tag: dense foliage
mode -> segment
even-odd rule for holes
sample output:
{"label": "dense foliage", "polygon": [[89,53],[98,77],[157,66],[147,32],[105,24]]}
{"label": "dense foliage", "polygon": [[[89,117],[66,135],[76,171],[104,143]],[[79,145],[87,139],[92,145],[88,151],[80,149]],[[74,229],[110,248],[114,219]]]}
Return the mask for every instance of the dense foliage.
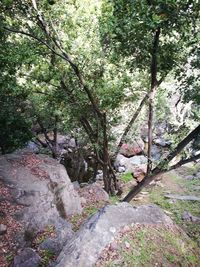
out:
{"label": "dense foliage", "polygon": [[[0,2],[1,22],[0,30],[2,34],[1,44],[0,83],[1,88],[0,97],[1,106],[0,125],[2,129],[0,133],[0,143],[2,152],[6,152],[21,146],[29,140],[32,134],[37,139],[37,132],[30,130],[39,125],[54,156],[56,157],[56,136],[58,132],[65,134],[74,129],[82,129],[79,133],[86,138],[94,152],[95,158],[104,170],[104,183],[106,178],[112,171],[109,153],[111,141],[119,136],[112,131],[114,126],[120,123],[119,111],[130,106],[131,112],[136,111],[140,100],[145,97],[138,114],[141,114],[142,106],[147,102],[148,106],[141,117],[144,121],[139,121],[134,131],[136,134],[138,125],[146,123],[148,118],[149,131],[148,142],[148,160],[150,165],[153,126],[162,122],[170,124],[173,133],[183,129],[184,133],[197,124],[199,117],[199,43],[199,1],[181,1],[167,0],[151,1],[103,0],[99,1],[91,0],[67,0],[48,1],[4,0]],[[178,94],[181,103],[192,103],[193,112],[183,116],[176,125],[172,119],[173,115],[170,105],[169,97]],[[131,123],[122,139],[124,141],[132,126]],[[51,132],[55,133],[52,141],[47,134]],[[138,116],[134,115],[133,125]],[[187,124],[182,120],[193,121]],[[135,138],[133,133],[129,138]]]}

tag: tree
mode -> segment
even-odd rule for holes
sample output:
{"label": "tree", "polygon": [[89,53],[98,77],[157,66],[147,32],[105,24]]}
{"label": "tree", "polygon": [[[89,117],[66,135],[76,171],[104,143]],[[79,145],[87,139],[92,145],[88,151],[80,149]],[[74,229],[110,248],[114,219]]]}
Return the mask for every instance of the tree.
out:
{"label": "tree", "polygon": [[[110,76],[108,80],[103,80],[103,75],[109,73],[109,68],[104,70],[104,65],[96,55],[102,53],[100,46],[95,46],[92,56],[87,53],[80,53],[87,49],[83,45],[82,40],[78,39],[77,25],[74,25],[74,18],[78,21],[81,17],[75,18],[78,10],[84,9],[84,3],[80,2],[75,3],[69,3],[69,16],[67,21],[58,20],[58,16],[65,16],[63,9],[64,2],[60,1],[51,6],[45,1],[41,1],[38,6],[35,0],[31,3],[24,1],[17,1],[9,5],[9,10],[14,11],[16,15],[9,15],[12,20],[5,20],[4,31],[15,33],[16,38],[26,39],[35,44],[42,45],[46,55],[42,60],[42,67],[47,64],[49,69],[53,75],[53,79],[49,79],[47,83],[53,83],[57,89],[54,96],[63,95],[70,110],[70,114],[86,132],[94,150],[95,160],[103,167],[104,184],[107,192],[112,192],[113,184],[117,190],[117,184],[114,172],[111,165],[109,154],[108,125],[107,116],[108,110],[119,104],[123,94],[120,89],[124,84],[123,80],[119,82],[116,87]],[[32,65],[29,74],[40,64],[35,61],[36,67]],[[64,34],[69,35],[69,40],[63,38]],[[77,50],[73,44],[78,41]],[[106,83],[109,83],[109,91],[106,87]],[[117,72],[113,68],[112,72]],[[115,94],[115,98],[111,97]],[[96,8],[96,5],[91,8]]]}
{"label": "tree", "polygon": [[147,172],[149,173],[152,167],[151,160],[152,131],[154,107],[154,100],[157,89],[169,73],[178,65],[180,65],[183,60],[186,49],[192,43],[197,41],[197,29],[196,25],[199,11],[199,3],[192,1],[145,1],[126,1],[120,0],[118,1],[105,1],[103,8],[104,15],[102,21],[102,41],[106,50],[110,55],[110,50],[113,50],[112,56],[115,60],[119,60],[118,53],[122,56],[127,63],[127,65],[133,72],[137,69],[144,71],[149,74],[149,86],[148,93],[145,95],[132,118],[127,126],[118,146],[118,151],[122,144],[131,126],[135,121],[143,106],[148,98],[148,108],[149,112],[148,125],[148,154],[147,152],[148,161]]}
{"label": "tree", "polygon": [[[132,125],[135,121],[142,108],[148,99],[148,149],[147,156],[148,160],[147,169],[147,174],[144,180],[134,189],[130,193],[125,200],[130,200],[136,193],[140,191],[143,185],[149,180],[148,178],[153,176],[154,172],[161,171],[160,165],[153,169],[151,157],[152,137],[154,106],[154,101],[158,88],[169,73],[181,66],[181,65],[188,56],[188,49],[198,42],[198,25],[199,3],[194,1],[133,1],[126,1],[121,0],[117,1],[106,1],[103,7],[104,16],[102,22],[102,42],[106,50],[110,54],[113,49],[112,56],[114,60],[119,60],[116,54],[121,54],[124,59],[127,63],[127,65],[133,72],[137,69],[149,73],[149,87],[148,92],[144,97],[126,128],[119,143],[117,153]],[[164,159],[167,164],[170,162]]]}

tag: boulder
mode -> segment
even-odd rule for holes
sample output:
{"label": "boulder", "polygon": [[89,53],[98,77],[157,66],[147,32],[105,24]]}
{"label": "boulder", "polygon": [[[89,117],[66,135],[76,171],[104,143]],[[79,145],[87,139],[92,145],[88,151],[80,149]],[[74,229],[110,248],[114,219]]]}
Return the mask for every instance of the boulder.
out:
{"label": "boulder", "polygon": [[126,157],[131,157],[135,155],[141,154],[143,152],[144,148],[144,143],[142,139],[138,139],[136,140],[131,143],[126,143],[121,146],[120,150],[120,154],[124,155]]}
{"label": "boulder", "polygon": [[14,257],[13,267],[39,267],[41,262],[41,258],[40,257],[33,249],[29,248],[25,248],[20,254]]}
{"label": "boulder", "polygon": [[102,170],[99,170],[97,171],[96,180],[103,180],[103,171]]}
{"label": "boulder", "polygon": [[18,204],[21,209],[15,212],[15,219],[20,222],[23,226],[24,233],[28,234],[43,230],[48,225],[54,225],[59,233],[71,231],[71,225],[67,223],[65,219],[69,215],[80,213],[82,209],[81,205],[81,201],[71,182],[63,165],[59,164],[56,160],[44,155],[37,155],[23,150],[12,154],[5,155],[0,157],[0,176],[2,181],[7,187],[12,198],[12,202]]}
{"label": "boulder", "polygon": [[191,180],[195,179],[194,175],[188,175],[184,177],[186,180]]}
{"label": "boulder", "polygon": [[78,145],[76,145],[76,141],[75,138],[71,138],[68,143],[68,147],[73,148],[74,148]]}
{"label": "boulder", "polygon": [[140,156],[136,156],[128,158],[120,154],[118,154],[116,160],[114,164],[115,169],[119,172],[121,172],[122,167],[123,169],[123,171],[126,172],[131,172],[135,173],[139,171],[137,170],[140,169],[143,171],[141,172],[146,172],[146,167],[147,159],[146,157],[142,155]]}
{"label": "boulder", "polygon": [[44,250],[52,252],[54,255],[58,255],[61,251],[64,244],[62,241],[61,243],[59,238],[52,239],[54,238],[48,238],[42,242],[39,247],[39,250]]}
{"label": "boulder", "polygon": [[198,223],[199,225],[200,221],[200,217],[193,216],[190,212],[186,211],[185,210],[182,216],[182,219],[186,221],[193,222],[194,223]]}
{"label": "boulder", "polygon": [[152,146],[151,157],[152,155],[152,160],[156,161],[160,159],[162,155],[162,151],[160,147],[156,145],[153,144]]}
{"label": "boulder", "polygon": [[153,139],[153,143],[159,146],[164,147],[169,147],[171,144],[172,143],[168,140],[166,140],[162,137],[158,137],[158,138]]}
{"label": "boulder", "polygon": [[86,202],[92,203],[97,202],[105,201],[105,202],[109,200],[109,196],[107,192],[96,182],[97,183],[90,184],[85,186],[79,190],[79,195],[86,200]]}
{"label": "boulder", "polygon": [[54,266],[59,267],[83,267],[89,267],[93,266],[98,259],[101,253],[106,246],[113,241],[115,236],[122,228],[126,226],[130,226],[136,224],[160,224],[171,225],[173,224],[170,218],[166,215],[162,211],[158,206],[154,205],[146,205],[138,207],[134,207],[126,202],[115,205],[110,205],[106,206],[99,210],[96,214],[89,218],[75,235],[66,244],[57,259]]}
{"label": "boulder", "polygon": [[147,163],[147,158],[145,156],[141,155],[142,156],[135,156],[130,158],[130,163],[133,165],[142,165]]}

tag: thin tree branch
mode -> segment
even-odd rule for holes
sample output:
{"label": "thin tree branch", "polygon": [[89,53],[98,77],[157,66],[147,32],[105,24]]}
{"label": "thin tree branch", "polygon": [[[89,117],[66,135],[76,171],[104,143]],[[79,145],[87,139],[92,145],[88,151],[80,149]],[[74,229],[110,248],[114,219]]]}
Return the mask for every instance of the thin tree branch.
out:
{"label": "thin tree branch", "polygon": [[4,29],[10,32],[21,34],[29,37],[36,40],[37,41],[41,44],[45,46],[52,52],[61,58],[65,60],[67,60],[66,57],[59,53],[54,49],[47,43],[41,39],[31,34],[20,30],[9,28],[4,26],[3,29]]}
{"label": "thin tree branch", "polygon": [[144,97],[140,103],[140,104],[135,112],[132,117],[125,129],[118,144],[115,154],[115,159],[117,155],[118,154],[120,149],[123,144],[123,143],[133,124],[137,118],[142,108],[146,102],[148,98],[148,92]]}

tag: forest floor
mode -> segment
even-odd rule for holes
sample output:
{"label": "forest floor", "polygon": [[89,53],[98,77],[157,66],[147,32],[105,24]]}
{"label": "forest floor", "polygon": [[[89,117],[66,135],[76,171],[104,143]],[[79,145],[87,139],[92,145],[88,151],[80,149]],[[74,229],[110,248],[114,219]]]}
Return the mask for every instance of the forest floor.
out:
{"label": "forest floor", "polygon": [[[188,201],[169,199],[165,197],[166,194],[187,195],[200,197],[200,177],[195,177],[196,172],[199,171],[199,165],[190,165],[183,167],[176,171],[172,171],[159,177],[157,182],[145,188],[136,198],[131,201],[131,205],[138,206],[143,204],[154,203],[161,207],[167,215],[177,224],[173,227],[159,226],[145,226],[137,225],[129,229],[125,232],[120,233],[113,243],[108,246],[103,252],[99,261],[95,266],[105,266],[112,267],[117,266],[138,267],[142,266],[146,267],[153,266],[163,267],[180,266],[190,267],[191,266],[199,267],[200,257],[200,223],[199,219],[200,215],[200,201]],[[112,198],[112,202],[118,201],[117,198]]]}

